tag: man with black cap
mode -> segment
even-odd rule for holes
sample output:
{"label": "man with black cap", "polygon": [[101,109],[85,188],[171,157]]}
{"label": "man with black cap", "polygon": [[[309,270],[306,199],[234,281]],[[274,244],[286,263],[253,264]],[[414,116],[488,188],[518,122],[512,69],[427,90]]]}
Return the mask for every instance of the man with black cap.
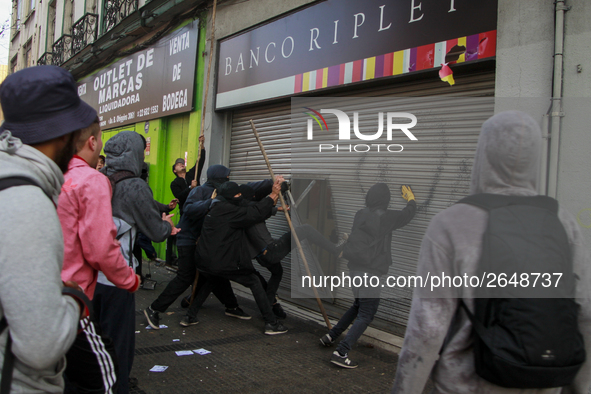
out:
{"label": "man with black cap", "polygon": [[234,182],[226,182],[221,185],[217,196],[212,203],[210,211],[205,218],[195,257],[198,269],[202,272],[234,281],[250,289],[261,312],[265,323],[264,333],[268,335],[284,334],[288,330],[278,321],[274,314],[261,282],[255,273],[247,243],[245,229],[268,218],[279,196],[283,177],[277,176],[273,185],[271,193],[256,204],[247,206],[243,205],[239,186]]}
{"label": "man with black cap", "polygon": [[[80,130],[96,120],[97,112],[79,98],[75,81],[69,72],[53,65],[27,68],[8,76],[0,88],[0,99],[5,118],[0,130],[0,205],[4,208],[0,214],[0,312],[4,329],[0,330],[2,364],[13,362],[12,382],[3,379],[2,383],[14,392],[37,392],[60,393],[64,390],[63,374],[65,367],[65,354],[75,340],[82,309],[77,299],[61,294],[64,284],[60,277],[64,252],[64,246],[60,224],[55,208],[64,179],[63,175],[75,151],[75,143]],[[66,286],[79,288],[74,282],[66,282]]]}
{"label": "man with black cap", "polygon": [[[205,140],[203,134],[199,138],[199,149],[201,153],[198,161],[188,172],[186,169],[185,160],[182,158],[177,159],[172,167],[172,170],[176,177],[171,183],[170,187],[173,194],[179,201],[179,208],[181,216],[183,212],[183,207],[191,190],[200,185],[200,178],[205,161],[206,155],[206,151],[204,147],[204,142]],[[194,175],[197,171],[197,176]]]}
{"label": "man with black cap", "polygon": [[[199,135],[199,149],[200,153],[198,162],[188,171],[186,169],[186,164],[184,158],[178,158],[172,166],[172,170],[176,177],[171,183],[170,187],[174,196],[178,201],[180,216],[182,216],[185,202],[191,190],[200,185],[200,179],[206,156],[206,151],[204,147],[205,135]],[[167,264],[172,265],[175,263],[176,258],[174,254],[173,248],[176,244],[176,236],[168,237],[166,252],[166,260]]]}
{"label": "man with black cap", "polygon": [[[386,183],[376,183],[366,193],[366,208],[359,210],[355,215],[350,236],[344,250],[344,256],[348,261],[349,277],[361,277],[365,275],[381,277],[387,273],[392,262],[391,252],[392,232],[408,224],[416,214],[416,204],[414,195],[410,187],[405,185],[401,186],[401,196],[408,202],[402,210],[391,210],[387,209],[390,203],[390,189]],[[354,303],[331,330],[320,339],[321,344],[328,347],[332,345],[341,334],[353,323],[346,335],[339,343],[331,357],[330,362],[340,367],[347,368],[356,368],[358,364],[349,358],[348,354],[374,318],[380,303],[380,287],[353,287]],[[373,241],[367,246],[367,236]]]}

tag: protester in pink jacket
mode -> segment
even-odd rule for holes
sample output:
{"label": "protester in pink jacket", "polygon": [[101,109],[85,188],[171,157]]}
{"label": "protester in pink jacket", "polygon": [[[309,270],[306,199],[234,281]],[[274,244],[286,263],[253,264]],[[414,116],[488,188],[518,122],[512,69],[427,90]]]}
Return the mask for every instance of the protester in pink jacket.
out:
{"label": "protester in pink jacket", "polygon": [[[133,293],[137,290],[140,284],[140,279],[122,256],[119,243],[116,239],[117,231],[113,220],[111,204],[112,192],[109,179],[95,169],[102,146],[100,126],[97,119],[95,123],[81,130],[76,148],[78,152],[69,163],[68,169],[59,199],[57,211],[61,223],[65,246],[63,269],[61,275],[63,281],[76,281],[89,298],[93,298],[97,281],[98,272],[102,271],[115,286]],[[90,319],[67,354],[66,385],[73,389],[103,392],[116,392],[117,387],[114,349],[111,344],[111,340],[103,337],[97,320]]]}
{"label": "protester in pink jacket", "polygon": [[[62,228],[65,246],[62,280],[72,280],[77,282],[91,300],[96,286],[98,271],[102,271],[109,280],[118,287],[132,292],[136,291],[139,285],[139,279],[123,257],[120,251],[120,246],[116,238],[116,228],[112,218],[111,201],[111,186],[107,177],[95,170],[95,163],[89,163],[79,155],[85,152],[79,152],[70,162],[65,177],[65,181],[59,198],[58,213]],[[92,136],[84,141],[84,145],[97,144],[96,152],[100,152],[102,144],[101,139]]]}

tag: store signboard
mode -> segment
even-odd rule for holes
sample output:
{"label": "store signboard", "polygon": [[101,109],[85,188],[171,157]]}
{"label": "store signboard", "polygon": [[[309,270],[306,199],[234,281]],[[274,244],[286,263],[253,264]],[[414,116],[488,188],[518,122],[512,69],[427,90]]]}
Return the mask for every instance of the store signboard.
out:
{"label": "store signboard", "polygon": [[194,93],[196,58],[198,43],[198,21],[194,21],[159,40],[155,44],[122,59],[78,82],[78,93],[83,100],[96,109],[103,128],[111,128],[162,117],[192,110]]}
{"label": "store signboard", "polygon": [[452,49],[463,48],[455,62],[459,63],[496,56],[497,0],[462,1],[454,0],[413,0],[397,1],[371,0],[327,0],[223,41],[219,50],[216,105],[218,109],[319,89],[332,87],[440,67],[447,63],[446,56]]}

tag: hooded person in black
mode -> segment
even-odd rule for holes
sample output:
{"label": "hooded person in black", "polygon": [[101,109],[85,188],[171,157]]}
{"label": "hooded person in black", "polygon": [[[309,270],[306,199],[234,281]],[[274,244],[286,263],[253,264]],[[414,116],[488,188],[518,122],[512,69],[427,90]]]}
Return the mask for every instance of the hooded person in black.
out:
{"label": "hooded person in black", "polygon": [[249,205],[243,205],[239,186],[233,182],[227,182],[221,185],[217,196],[214,200],[211,208],[204,221],[200,239],[197,247],[196,258],[199,270],[207,276],[211,275],[231,280],[250,288],[265,321],[265,334],[272,335],[284,333],[288,330],[277,321],[262,285],[253,267],[245,230],[256,223],[264,221],[270,216],[278,198],[283,178],[277,177],[270,194],[255,204]]}
{"label": "hooded person in black", "polygon": [[[403,210],[387,210],[391,198],[389,187],[384,183],[377,183],[370,188],[366,195],[366,208],[360,210],[356,213],[352,228],[350,242],[361,229],[375,240],[379,240],[375,247],[377,248],[375,255],[369,262],[361,259],[350,259],[348,264],[350,277],[381,276],[387,273],[392,262],[391,251],[392,231],[402,227],[409,223],[416,213],[416,204],[414,195],[408,186],[402,185],[402,197],[408,202]],[[320,339],[321,343],[325,346],[331,346],[342,333],[353,323],[345,338],[341,340],[331,357],[332,363],[345,368],[354,368],[359,365],[348,358],[348,353],[356,343],[373,319],[378,309],[380,301],[380,287],[365,288],[353,286],[354,303],[331,330]]]}
{"label": "hooded person in black", "polygon": [[[207,171],[208,179],[206,183],[193,189],[185,202],[183,214],[179,222],[179,227],[184,230],[177,235],[177,244],[179,256],[178,270],[176,276],[152,304],[143,311],[148,323],[154,330],[159,328],[160,318],[159,313],[165,312],[171,304],[193,284],[196,276],[197,268],[195,257],[196,244],[200,236],[205,216],[208,212],[212,203],[212,195],[215,189],[227,182],[231,170],[222,165],[211,165]],[[183,327],[198,324],[197,313],[211,292],[226,306],[225,315],[245,320],[252,318],[241,309],[228,279],[220,278],[207,278],[203,275],[199,275],[195,291],[196,297],[180,323]],[[191,302],[189,297],[187,303]]]}
{"label": "hooded person in black", "polygon": [[[260,265],[266,268],[271,272],[271,276],[268,282],[257,272],[260,279],[266,292],[274,313],[279,319],[285,319],[286,315],[281,306],[277,301],[276,294],[283,276],[283,269],[280,261],[287,256],[292,250],[292,235],[291,231],[284,233],[281,237],[274,239],[266,226],[265,222],[260,222],[246,229],[246,233],[249,243],[249,247],[252,258],[257,260]],[[337,256],[341,253],[346,240],[346,236],[336,245],[326,239],[323,235],[310,225],[305,224],[296,228],[296,232],[300,240],[306,239],[333,254]],[[257,194],[253,188],[248,184],[239,185],[245,204],[256,204]],[[287,186],[284,182],[282,185],[282,192],[287,191]],[[272,215],[275,215],[278,209],[273,207]]]}

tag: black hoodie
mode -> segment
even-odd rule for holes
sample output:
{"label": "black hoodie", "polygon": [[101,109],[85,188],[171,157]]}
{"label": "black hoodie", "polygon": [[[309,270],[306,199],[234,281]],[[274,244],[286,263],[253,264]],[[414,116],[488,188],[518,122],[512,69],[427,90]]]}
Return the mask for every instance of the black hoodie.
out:
{"label": "black hoodie", "polygon": [[255,272],[252,264],[248,241],[246,237],[245,230],[256,223],[266,220],[271,214],[274,202],[270,197],[266,197],[254,205],[245,206],[241,204],[237,205],[227,201],[224,197],[220,196],[215,199],[209,212],[205,218],[197,248],[198,270],[216,274],[247,274]]}
{"label": "black hoodie", "polygon": [[386,274],[392,262],[391,251],[392,231],[397,229],[403,227],[411,221],[416,212],[416,202],[413,200],[409,201],[404,209],[400,210],[388,210],[387,208],[390,202],[390,191],[388,187],[385,183],[377,183],[370,188],[366,195],[366,208],[359,210],[355,216],[352,228],[351,233],[366,221],[376,217],[371,213],[376,212],[382,215],[379,218],[379,229],[378,233],[374,234],[375,238],[385,236],[384,250],[369,264],[360,264],[354,261],[349,261],[348,265],[350,271],[357,271],[380,275]]}

